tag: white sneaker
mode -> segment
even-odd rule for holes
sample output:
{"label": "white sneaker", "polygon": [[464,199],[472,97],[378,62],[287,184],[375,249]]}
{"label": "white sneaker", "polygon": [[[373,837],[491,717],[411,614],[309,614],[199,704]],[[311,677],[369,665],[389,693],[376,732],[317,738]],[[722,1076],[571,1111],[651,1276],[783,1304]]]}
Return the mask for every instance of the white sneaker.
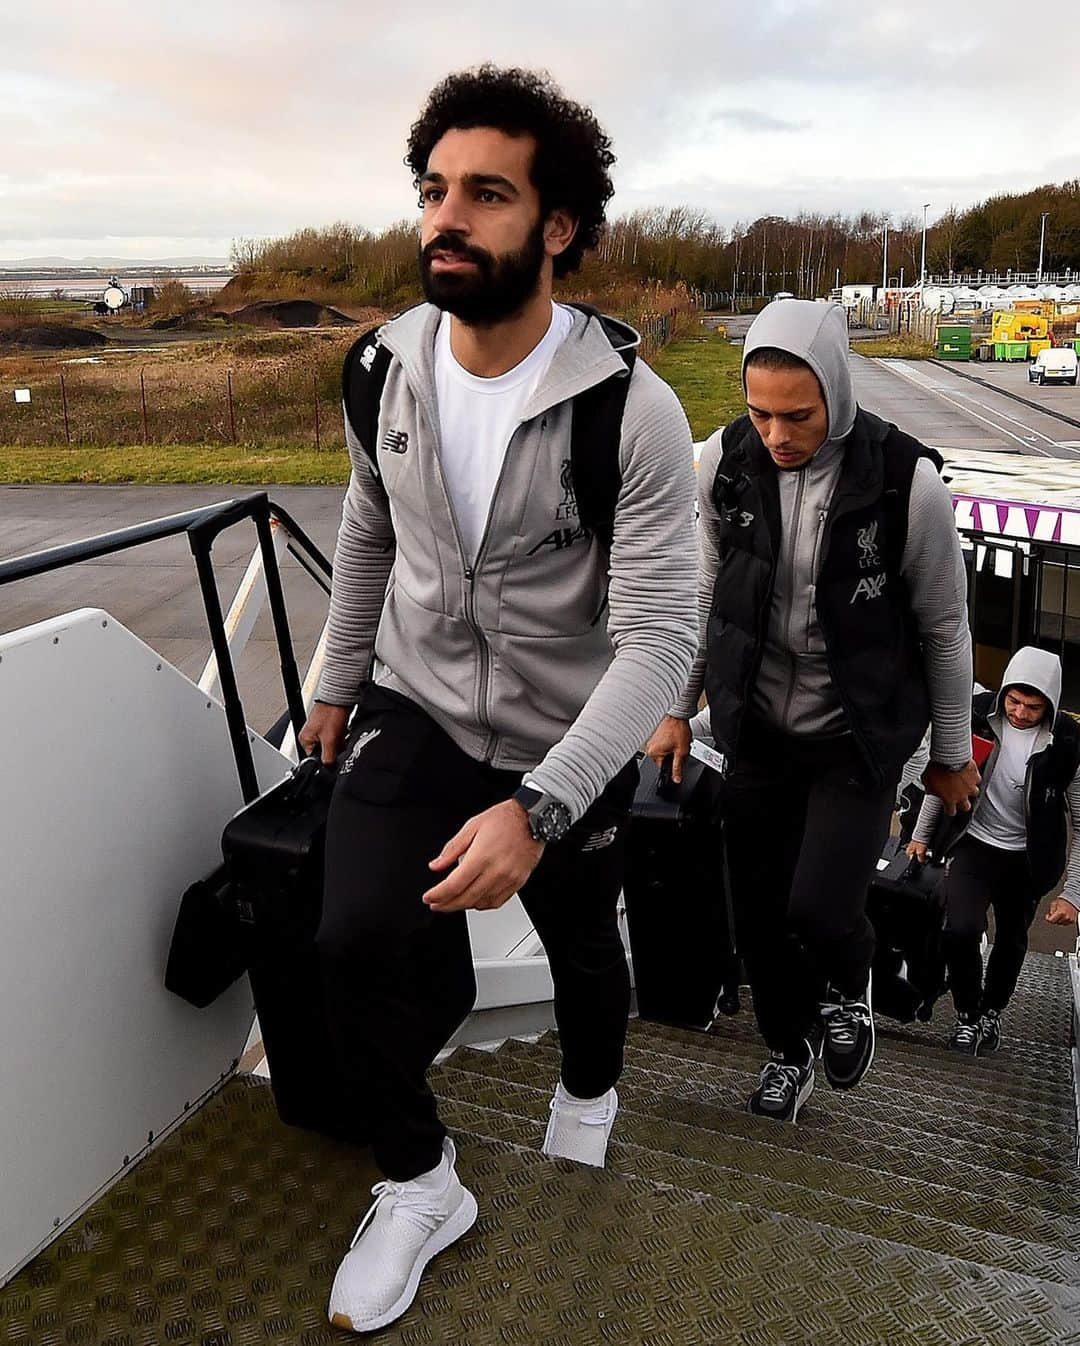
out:
{"label": "white sneaker", "polygon": [[456,1151],[449,1138],[444,1143],[444,1158],[434,1170],[406,1183],[380,1182],[371,1190],[376,1199],[360,1225],[336,1275],[329,1300],[328,1315],[334,1325],[355,1332],[369,1332],[384,1327],[406,1312],[414,1299],[422,1273],[430,1260],[469,1230],[478,1217],[476,1198],[461,1184],[454,1167]]}
{"label": "white sneaker", "polygon": [[614,1087],[598,1098],[589,1100],[578,1099],[567,1093],[560,1080],[550,1104],[551,1113],[542,1150],[548,1156],[565,1158],[596,1167],[604,1167],[607,1146],[618,1107],[618,1098]]}

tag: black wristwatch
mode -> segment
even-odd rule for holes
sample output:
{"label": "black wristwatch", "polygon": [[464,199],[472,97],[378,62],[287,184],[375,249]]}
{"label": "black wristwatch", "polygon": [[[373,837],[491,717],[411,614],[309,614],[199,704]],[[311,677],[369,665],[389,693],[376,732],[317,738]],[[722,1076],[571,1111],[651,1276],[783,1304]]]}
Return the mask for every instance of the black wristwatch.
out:
{"label": "black wristwatch", "polygon": [[562,802],[532,786],[523,785],[511,797],[525,809],[530,831],[534,839],[545,842],[557,842],[565,836],[571,825],[570,810]]}

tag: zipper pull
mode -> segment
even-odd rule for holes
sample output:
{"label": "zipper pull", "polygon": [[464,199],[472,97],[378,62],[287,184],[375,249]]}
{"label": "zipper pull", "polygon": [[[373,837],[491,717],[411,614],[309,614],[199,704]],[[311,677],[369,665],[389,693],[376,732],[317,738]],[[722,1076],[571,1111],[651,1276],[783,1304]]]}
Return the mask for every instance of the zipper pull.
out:
{"label": "zipper pull", "polygon": [[475,575],[474,567],[466,566],[464,570],[464,577],[470,585],[473,583]]}

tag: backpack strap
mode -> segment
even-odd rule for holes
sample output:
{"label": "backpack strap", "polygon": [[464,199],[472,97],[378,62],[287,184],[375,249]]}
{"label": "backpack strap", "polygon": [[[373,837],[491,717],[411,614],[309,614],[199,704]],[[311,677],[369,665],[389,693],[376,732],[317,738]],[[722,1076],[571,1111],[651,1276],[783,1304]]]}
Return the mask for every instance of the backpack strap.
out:
{"label": "backpack strap", "polygon": [[344,362],[342,378],[342,396],[345,413],[352,431],[361,445],[371,465],[375,479],[382,485],[377,458],[377,438],[381,397],[392,356],[388,348],[381,344],[378,337],[379,328],[373,328],[362,336],[350,347]]}
{"label": "backpack strap", "polygon": [[[570,458],[572,479],[581,525],[591,531],[608,553],[612,545],[616,507],[621,484],[620,448],[623,416],[636,357],[636,351],[619,349],[618,353],[626,366],[627,375],[614,375],[575,396],[572,403]],[[610,341],[612,335],[602,314],[590,305],[568,305],[599,321]]]}
{"label": "backpack strap", "polygon": [[[611,551],[615,513],[621,482],[620,455],[622,420],[637,352],[630,350],[619,350],[628,376],[614,375],[577,395],[572,402],[570,457],[572,478],[581,524],[597,537],[606,551]],[[370,329],[351,346],[343,363],[342,394],[346,417],[372,468],[376,480],[382,485],[377,458],[379,413],[382,394],[392,355],[378,339],[379,328]],[[607,335],[611,336],[602,313],[589,305],[571,305],[602,324]]]}

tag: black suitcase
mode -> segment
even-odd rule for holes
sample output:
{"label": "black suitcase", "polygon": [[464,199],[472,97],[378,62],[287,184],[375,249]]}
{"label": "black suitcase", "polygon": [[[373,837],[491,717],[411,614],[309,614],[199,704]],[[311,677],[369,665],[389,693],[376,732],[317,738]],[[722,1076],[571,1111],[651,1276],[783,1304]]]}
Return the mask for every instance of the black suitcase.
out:
{"label": "black suitcase", "polygon": [[234,907],[247,929],[248,970],[278,1113],[284,1122],[337,1137],[356,1136],[355,1102],[346,1099],[333,1052],[324,1003],[321,970],[315,939],[321,917],[325,829],[335,775],[313,758],[307,758],[286,779],[240,811],[223,831],[222,846]]}
{"label": "black suitcase", "polygon": [[886,863],[871,880],[867,900],[867,915],[875,929],[876,946],[873,964],[873,994],[875,1010],[906,1023],[917,1018],[925,1022],[931,1018],[934,1004],[947,987],[942,941],[945,909],[944,887],[945,867],[933,861],[923,864],[907,856],[901,839],[889,838],[881,859]]}
{"label": "black suitcase", "polygon": [[639,1013],[642,1018],[682,1026],[707,1029],[718,1011],[738,1012],[738,966],[730,935],[718,826],[712,821],[714,773],[697,759],[686,759],[683,781],[678,786],[647,757],[640,762],[640,782],[633,804],[624,883],[624,901]]}

